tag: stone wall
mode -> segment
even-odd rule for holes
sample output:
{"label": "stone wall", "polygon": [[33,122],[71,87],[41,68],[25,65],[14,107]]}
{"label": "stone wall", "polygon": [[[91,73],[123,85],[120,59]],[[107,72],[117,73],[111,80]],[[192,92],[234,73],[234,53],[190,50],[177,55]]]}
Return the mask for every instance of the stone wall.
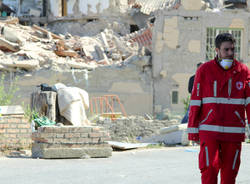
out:
{"label": "stone wall", "polygon": [[168,121],[170,120],[159,121],[161,120],[145,120],[144,117],[134,117],[130,116],[132,117],[126,118],[117,119],[113,121],[110,119],[99,118],[99,120],[95,123],[99,126],[101,126],[105,127],[105,129],[109,131],[110,135],[112,141],[131,142],[136,142],[143,138],[153,136],[151,135],[158,134],[161,128],[165,127],[169,127],[169,126],[178,124],[180,123],[176,120]]}
{"label": "stone wall", "polygon": [[29,148],[31,145],[31,126],[27,119],[22,115],[9,115],[7,116],[1,116],[0,123],[0,150],[15,149],[22,149]]}

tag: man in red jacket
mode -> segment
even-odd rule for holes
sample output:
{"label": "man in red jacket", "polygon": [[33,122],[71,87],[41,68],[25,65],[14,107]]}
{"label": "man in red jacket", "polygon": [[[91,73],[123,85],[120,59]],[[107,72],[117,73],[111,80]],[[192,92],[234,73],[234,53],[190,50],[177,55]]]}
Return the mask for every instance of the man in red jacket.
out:
{"label": "man in red jacket", "polygon": [[188,127],[188,136],[190,140],[200,143],[199,164],[201,175],[202,184],[217,184],[217,177],[219,170],[221,173],[221,184],[235,184],[236,177],[239,169],[240,164],[241,144],[245,138],[245,128],[246,124],[245,119],[245,111],[246,111],[249,123],[250,117],[250,72],[247,66],[234,59],[234,45],[235,41],[231,34],[227,33],[223,33],[216,36],[215,43],[217,55],[216,58],[201,65],[196,73],[191,97],[189,118]]}

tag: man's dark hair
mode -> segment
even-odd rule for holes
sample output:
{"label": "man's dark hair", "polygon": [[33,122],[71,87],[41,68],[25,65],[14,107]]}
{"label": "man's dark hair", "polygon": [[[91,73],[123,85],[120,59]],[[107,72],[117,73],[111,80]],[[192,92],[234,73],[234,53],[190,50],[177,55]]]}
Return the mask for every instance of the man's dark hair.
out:
{"label": "man's dark hair", "polygon": [[227,42],[228,41],[234,43],[235,43],[235,39],[233,38],[232,34],[228,33],[222,33],[218,35],[217,36],[215,40],[215,44],[216,48],[220,48],[220,47],[222,43],[223,42]]}

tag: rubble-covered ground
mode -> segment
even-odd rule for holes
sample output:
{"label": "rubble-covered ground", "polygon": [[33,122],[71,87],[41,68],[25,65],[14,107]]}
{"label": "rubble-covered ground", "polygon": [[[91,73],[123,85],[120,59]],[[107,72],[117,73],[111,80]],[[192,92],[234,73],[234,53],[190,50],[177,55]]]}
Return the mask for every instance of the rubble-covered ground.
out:
{"label": "rubble-covered ground", "polygon": [[0,21],[0,27],[1,31],[0,38],[0,71],[13,71],[24,70],[28,71],[33,70],[38,70],[42,68],[57,70],[65,70],[73,68],[78,69],[94,69],[95,67],[109,65],[124,65],[134,56],[139,54],[140,50],[140,45],[133,38],[137,34],[143,33],[141,32],[146,30],[123,36],[119,35],[110,29],[106,29],[95,36],[87,37],[74,36],[69,34],[63,35],[57,35],[45,29],[35,25],[31,26],[24,26],[19,23],[17,18]]}

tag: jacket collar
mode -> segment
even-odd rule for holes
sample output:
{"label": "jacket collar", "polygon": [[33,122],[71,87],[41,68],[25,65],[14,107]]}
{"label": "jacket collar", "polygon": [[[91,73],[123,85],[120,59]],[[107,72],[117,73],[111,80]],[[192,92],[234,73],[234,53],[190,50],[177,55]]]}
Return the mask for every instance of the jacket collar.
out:
{"label": "jacket collar", "polygon": [[214,61],[214,65],[215,64],[222,70],[226,72],[230,72],[229,73],[233,72],[235,74],[239,72],[241,72],[241,68],[239,63],[240,62],[235,59],[233,59],[233,63],[231,68],[227,70],[226,70],[223,68],[221,66],[218,61],[218,59],[216,56],[213,61]]}

